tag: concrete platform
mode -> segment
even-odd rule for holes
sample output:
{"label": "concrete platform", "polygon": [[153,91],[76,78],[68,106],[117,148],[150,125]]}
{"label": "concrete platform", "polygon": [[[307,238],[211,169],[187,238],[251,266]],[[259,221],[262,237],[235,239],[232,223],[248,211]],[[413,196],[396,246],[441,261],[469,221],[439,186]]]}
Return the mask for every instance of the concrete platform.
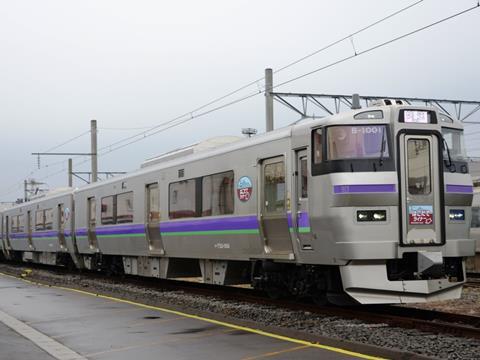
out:
{"label": "concrete platform", "polygon": [[0,359],[17,360],[53,360],[55,359],[37,346],[2,323],[0,323]]}
{"label": "concrete platform", "polygon": [[[335,359],[370,358],[366,355],[344,352],[340,349],[328,350],[257,333],[253,330],[237,328],[227,324],[195,318],[188,314],[147,308],[131,303],[126,303],[57,288],[44,287],[0,275],[0,359],[24,360],[77,359],[126,359],[130,360],[157,359],[261,359],[265,358],[282,359]],[[54,347],[58,350],[52,357],[31,342],[35,342],[48,349]],[[6,326],[2,322],[13,328],[22,326],[21,336]]]}

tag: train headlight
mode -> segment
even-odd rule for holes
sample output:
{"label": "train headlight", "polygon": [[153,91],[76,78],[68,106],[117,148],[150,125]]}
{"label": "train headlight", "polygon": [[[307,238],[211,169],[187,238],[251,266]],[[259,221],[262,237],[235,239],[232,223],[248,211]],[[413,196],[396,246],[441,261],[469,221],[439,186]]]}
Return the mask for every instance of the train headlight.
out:
{"label": "train headlight", "polygon": [[373,217],[374,221],[384,221],[386,218],[386,211],[378,211],[373,213]]}
{"label": "train headlight", "polygon": [[465,221],[465,210],[459,209],[451,209],[449,212],[449,219],[452,221]]}
{"label": "train headlight", "polygon": [[369,216],[368,211],[357,211],[357,221],[361,222],[364,221],[369,221]]}
{"label": "train headlight", "polygon": [[387,217],[386,210],[358,210],[356,213],[356,218],[358,222],[369,222],[386,221]]}

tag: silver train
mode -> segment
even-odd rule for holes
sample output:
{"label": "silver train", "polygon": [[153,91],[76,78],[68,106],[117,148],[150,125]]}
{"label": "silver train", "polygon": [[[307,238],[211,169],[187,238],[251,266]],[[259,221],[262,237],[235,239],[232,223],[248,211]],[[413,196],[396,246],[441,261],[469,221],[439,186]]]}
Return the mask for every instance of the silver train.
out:
{"label": "silver train", "polygon": [[138,171],[78,189],[68,189],[4,210],[1,215],[1,250],[7,259],[151,277],[174,279],[197,278],[206,283],[229,285],[248,283],[275,296],[291,295],[342,304],[349,301],[364,304],[420,302],[458,298],[465,280],[465,258],[474,254],[476,244],[469,238],[473,189],[464,150],[462,124],[430,107],[414,107],[401,102],[387,100],[369,107],[319,119],[308,120],[264,134],[200,151],[195,147],[172,152],[146,162]]}

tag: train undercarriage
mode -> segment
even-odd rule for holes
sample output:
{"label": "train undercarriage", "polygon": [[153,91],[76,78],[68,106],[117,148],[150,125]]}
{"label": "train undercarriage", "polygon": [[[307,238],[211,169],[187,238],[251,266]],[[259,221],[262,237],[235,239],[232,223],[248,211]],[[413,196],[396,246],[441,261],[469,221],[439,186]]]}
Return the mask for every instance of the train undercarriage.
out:
{"label": "train undercarriage", "polygon": [[[373,261],[352,261],[344,266],[328,266],[285,263],[268,260],[237,261],[158,257],[143,257],[95,254],[83,255],[81,260],[84,268],[93,271],[100,271],[110,275],[130,275],[168,279],[192,281],[216,285],[249,285],[273,298],[285,298],[310,299],[314,302],[321,305],[329,303],[342,306],[360,304],[421,302],[433,300],[441,300],[459,297],[466,277],[464,260],[460,257],[444,258],[441,265],[434,265],[420,271],[417,253],[410,253],[400,259]],[[74,263],[68,253],[14,252],[10,252],[8,260],[74,268]]]}

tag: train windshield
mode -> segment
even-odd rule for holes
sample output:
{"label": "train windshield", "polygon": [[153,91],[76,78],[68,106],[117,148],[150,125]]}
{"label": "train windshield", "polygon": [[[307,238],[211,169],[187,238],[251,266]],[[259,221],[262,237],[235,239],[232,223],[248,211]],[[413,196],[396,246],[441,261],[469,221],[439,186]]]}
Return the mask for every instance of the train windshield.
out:
{"label": "train windshield", "polygon": [[332,126],[327,128],[327,160],[333,160],[356,159],[383,158],[389,158],[389,151],[387,137],[387,129],[385,125],[358,125],[352,126]]}
{"label": "train windshield", "polygon": [[[442,133],[449,150],[451,159],[453,161],[466,161],[466,153],[464,139],[463,130],[454,129],[448,128],[442,128]],[[448,159],[447,149],[444,149],[444,158]]]}

